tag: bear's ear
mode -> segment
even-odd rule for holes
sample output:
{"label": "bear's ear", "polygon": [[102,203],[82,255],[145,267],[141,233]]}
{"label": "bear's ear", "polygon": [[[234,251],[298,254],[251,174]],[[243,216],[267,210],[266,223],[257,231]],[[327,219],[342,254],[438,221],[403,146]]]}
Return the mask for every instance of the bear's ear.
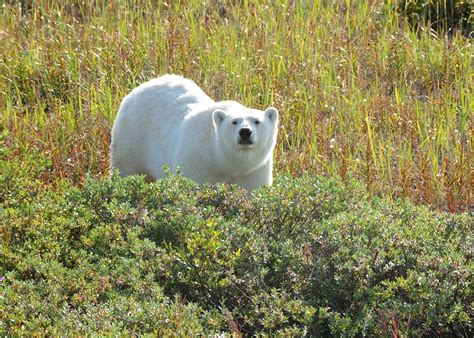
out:
{"label": "bear's ear", "polygon": [[221,109],[217,109],[212,113],[212,117],[214,124],[216,127],[218,126],[222,123],[226,116],[226,113],[222,110]]}
{"label": "bear's ear", "polygon": [[278,120],[278,110],[276,108],[272,107],[269,108],[264,111],[265,117],[267,117],[273,122],[279,121]]}

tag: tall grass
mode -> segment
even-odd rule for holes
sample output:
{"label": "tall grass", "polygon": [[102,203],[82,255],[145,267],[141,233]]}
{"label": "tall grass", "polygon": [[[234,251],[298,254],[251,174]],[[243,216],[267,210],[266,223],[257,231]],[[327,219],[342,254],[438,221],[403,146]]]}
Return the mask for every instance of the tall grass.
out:
{"label": "tall grass", "polygon": [[40,179],[53,184],[61,177],[80,183],[86,174],[101,176],[107,173],[110,129],[122,97],[137,84],[165,73],[178,73],[194,80],[216,100],[233,99],[261,109],[274,104],[281,112],[281,126],[276,154],[276,174],[288,172],[297,175],[301,173],[355,176],[365,181],[367,190],[409,197],[418,202],[431,204],[453,211],[467,209],[472,203],[472,118],[472,42],[458,33],[448,39],[429,30],[412,30],[404,19],[397,16],[394,1],[219,1],[116,1],[91,3],[78,1],[65,3],[45,0],[20,4],[4,1],[0,9],[0,107],[2,128],[8,133],[3,145],[18,147],[10,156],[26,156],[31,148],[39,149],[50,162]]}

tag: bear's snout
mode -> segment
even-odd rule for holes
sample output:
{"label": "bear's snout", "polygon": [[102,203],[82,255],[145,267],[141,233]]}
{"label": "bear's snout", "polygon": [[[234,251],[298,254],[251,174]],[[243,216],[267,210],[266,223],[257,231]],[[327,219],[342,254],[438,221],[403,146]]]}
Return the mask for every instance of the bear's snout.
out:
{"label": "bear's snout", "polygon": [[239,136],[240,136],[242,141],[248,140],[252,134],[252,130],[248,128],[241,128],[239,131]]}

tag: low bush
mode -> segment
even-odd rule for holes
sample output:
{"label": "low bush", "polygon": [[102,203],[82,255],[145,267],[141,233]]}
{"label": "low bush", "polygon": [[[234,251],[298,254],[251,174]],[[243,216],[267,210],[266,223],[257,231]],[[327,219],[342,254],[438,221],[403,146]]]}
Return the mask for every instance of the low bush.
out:
{"label": "low bush", "polygon": [[[238,334],[256,334],[373,336],[473,335],[473,216],[467,213],[456,215],[434,212],[402,200],[395,201],[381,197],[369,197],[357,183],[321,177],[279,178],[273,187],[260,189],[251,195],[236,187],[223,185],[199,187],[185,178],[173,176],[147,185],[142,177],[91,179],[80,189],[65,183],[54,191],[11,179],[27,169],[3,162],[0,182],[3,256],[0,273],[2,286],[1,335],[69,335],[74,333],[186,335],[229,333]],[[24,188],[29,187],[33,193],[26,194]]]}
{"label": "low bush", "polygon": [[416,27],[423,25],[428,24],[434,29],[438,31],[460,31],[469,36],[473,30],[473,24],[470,18],[472,9],[472,3],[468,0],[402,0],[398,2],[398,11],[407,17],[410,23]]}

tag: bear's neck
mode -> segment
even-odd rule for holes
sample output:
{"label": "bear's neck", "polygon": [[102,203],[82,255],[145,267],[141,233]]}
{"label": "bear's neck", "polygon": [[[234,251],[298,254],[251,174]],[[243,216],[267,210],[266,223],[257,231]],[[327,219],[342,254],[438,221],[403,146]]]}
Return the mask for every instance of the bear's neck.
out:
{"label": "bear's neck", "polygon": [[265,156],[258,152],[250,151],[240,151],[242,150],[227,151],[218,145],[218,137],[216,137],[214,141],[215,143],[213,149],[213,160],[216,165],[215,169],[217,175],[231,179],[229,180],[249,174],[258,169],[268,161],[268,154]]}

